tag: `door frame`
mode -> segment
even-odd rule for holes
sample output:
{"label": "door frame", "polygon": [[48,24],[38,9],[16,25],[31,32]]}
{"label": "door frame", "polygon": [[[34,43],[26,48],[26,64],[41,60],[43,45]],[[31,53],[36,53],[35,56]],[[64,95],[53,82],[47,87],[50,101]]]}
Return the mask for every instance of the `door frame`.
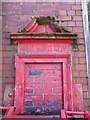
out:
{"label": "door frame", "polygon": [[15,99],[14,104],[16,108],[17,113],[23,114],[25,112],[25,108],[24,95],[25,94],[24,90],[25,86],[24,75],[24,67],[25,69],[24,65],[27,63],[53,63],[51,64],[56,63],[62,63],[62,68],[64,72],[63,73],[63,100],[64,104],[63,105],[63,109],[68,110],[73,110],[73,102],[72,87],[72,66],[71,62],[72,60],[72,56],[70,54],[62,55],[54,55],[56,56],[52,55],[47,56],[43,55],[45,56],[37,55],[39,56],[31,55],[24,55],[16,54],[15,56],[16,72],[15,88]]}

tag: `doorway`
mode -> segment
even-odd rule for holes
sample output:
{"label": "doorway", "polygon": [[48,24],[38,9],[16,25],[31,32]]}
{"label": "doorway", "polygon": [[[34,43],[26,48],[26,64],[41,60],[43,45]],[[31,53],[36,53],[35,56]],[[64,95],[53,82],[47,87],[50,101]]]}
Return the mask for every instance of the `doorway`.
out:
{"label": "doorway", "polygon": [[29,114],[41,114],[39,115],[45,114],[49,115],[54,114],[60,114],[60,111],[63,107],[63,70],[62,63],[26,63],[25,66],[24,71],[25,69],[25,98],[25,112]]}

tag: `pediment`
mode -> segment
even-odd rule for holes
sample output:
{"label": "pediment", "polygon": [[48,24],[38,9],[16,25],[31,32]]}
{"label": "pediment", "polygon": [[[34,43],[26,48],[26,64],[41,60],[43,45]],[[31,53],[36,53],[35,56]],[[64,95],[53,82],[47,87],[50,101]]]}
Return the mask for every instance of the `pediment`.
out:
{"label": "pediment", "polygon": [[18,30],[19,33],[27,32],[27,33],[31,32],[40,33],[72,33],[72,32],[64,27],[65,26],[59,25],[59,24],[55,19],[54,17],[46,16],[48,17],[41,16],[39,17],[32,17],[26,25]]}
{"label": "pediment", "polygon": [[76,48],[77,44],[77,34],[73,32],[72,32],[65,27],[61,25],[60,26],[56,19],[54,17],[46,16],[48,17],[44,16],[46,17],[42,16],[38,16],[40,17],[32,17],[26,25],[25,25],[21,28],[19,28],[18,33],[12,33],[10,34],[12,42],[15,41],[21,42],[19,41],[24,40],[29,40],[36,39],[34,40],[39,39],[39,40],[42,39],[46,39],[50,40],[54,39],[54,40],[58,39],[64,42],[64,41],[68,40],[73,42],[74,40],[75,46],[74,48]]}

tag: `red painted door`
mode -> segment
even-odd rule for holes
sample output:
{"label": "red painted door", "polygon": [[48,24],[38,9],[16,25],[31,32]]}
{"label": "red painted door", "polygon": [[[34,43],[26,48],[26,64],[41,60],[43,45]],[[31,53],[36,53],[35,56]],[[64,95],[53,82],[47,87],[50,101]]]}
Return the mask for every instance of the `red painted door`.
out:
{"label": "red painted door", "polygon": [[63,104],[62,87],[63,82],[62,73],[62,63],[52,63],[54,64],[48,63],[39,63],[35,64],[29,63],[27,64],[25,64],[25,109],[26,113],[37,114],[35,113],[46,114],[58,114],[60,113],[60,109],[63,108]]}

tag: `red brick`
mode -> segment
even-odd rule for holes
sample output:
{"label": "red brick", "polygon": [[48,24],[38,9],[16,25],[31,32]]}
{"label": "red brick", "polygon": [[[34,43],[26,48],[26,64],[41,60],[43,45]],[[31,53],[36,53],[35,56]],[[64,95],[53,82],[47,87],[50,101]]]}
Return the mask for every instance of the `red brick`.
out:
{"label": "red brick", "polygon": [[83,92],[83,98],[88,98],[88,92]]}
{"label": "red brick", "polygon": [[43,100],[43,96],[41,95],[37,95],[39,96],[32,95],[34,96],[25,96],[25,99],[33,100],[37,100],[35,99],[39,100]]}
{"label": "red brick", "polygon": [[73,27],[73,32],[80,33],[84,32],[83,31],[83,27]]}
{"label": "red brick", "polygon": [[[7,15],[8,16],[3,16],[2,21],[3,19],[3,21],[6,25],[10,25],[10,23],[13,24],[11,23],[12,21],[14,26],[14,22],[18,22],[20,16],[18,15],[9,16]],[[9,23],[8,24],[8,22],[9,22]],[[16,24],[15,23],[15,25],[16,25]]]}
{"label": "red brick", "polygon": [[2,45],[0,45],[0,53],[2,49]]}
{"label": "red brick", "polygon": [[59,10],[59,15],[66,15],[66,10]]}
{"label": "red brick", "polygon": [[75,23],[76,22],[69,21],[68,24],[68,26],[76,26]]}
{"label": "red brick", "polygon": [[76,5],[81,5],[81,0],[77,0],[79,1],[75,2]]}
{"label": "red brick", "polygon": [[90,26],[90,19],[89,21],[89,28]]}
{"label": "red brick", "polygon": [[44,102],[43,100],[43,105],[46,106],[52,105],[52,101],[46,100]]}
{"label": "red brick", "polygon": [[2,50],[6,51],[10,50],[10,46],[8,45],[2,45]]}
{"label": "red brick", "polygon": [[45,89],[47,87],[52,87],[50,88],[61,86],[62,82],[59,81],[61,80],[57,81],[50,81],[49,84],[44,84]]}
{"label": "red brick", "polygon": [[70,10],[71,9],[71,5],[70,4],[66,4],[63,2],[56,2],[55,5],[55,9],[64,10]]}
{"label": "red brick", "polygon": [[25,93],[28,93],[33,94],[34,93],[34,89],[31,87],[32,88],[27,88],[25,89]]}
{"label": "red brick", "polygon": [[82,16],[74,16],[72,17],[73,21],[79,21],[77,22],[82,21]]}
{"label": "red brick", "polygon": [[0,64],[0,71],[2,71],[2,64]]}
{"label": "red brick", "polygon": [[48,99],[55,100],[60,100],[61,98],[61,96],[59,95],[45,95],[44,98],[44,100],[50,100]]}
{"label": "red brick", "polygon": [[32,17],[29,15],[21,15],[20,17],[20,21],[27,21]]}
{"label": "red brick", "polygon": [[3,2],[2,7],[3,10],[14,10],[12,9],[16,10],[14,9],[19,10],[20,8],[20,3],[16,2],[14,2],[14,4],[11,2]]}
{"label": "red brick", "polygon": [[15,57],[15,55],[16,51],[10,51],[9,53],[11,57]]}
{"label": "red brick", "polygon": [[2,82],[4,83],[2,84],[14,84],[15,82],[15,78],[7,77],[3,76]]}
{"label": "red brick", "polygon": [[[2,95],[3,95],[1,90],[0,95],[0,106],[2,106],[3,99]],[[1,85],[0,87],[1,89]]]}
{"label": "red brick", "polygon": [[52,89],[50,88],[45,88],[47,89],[41,88],[43,89],[39,88],[36,88],[34,92],[35,92],[35,95],[45,94],[49,94],[49,96],[52,92]]}
{"label": "red brick", "polygon": [[14,65],[14,58],[3,58],[4,63],[11,63],[12,64],[13,63]]}
{"label": "red brick", "polygon": [[87,75],[86,71],[80,71],[80,76],[83,77],[87,77]]}
{"label": "red brick", "polygon": [[88,100],[84,100],[84,106],[88,106]]}
{"label": "red brick", "polygon": [[76,26],[83,26],[83,23],[81,22],[76,22]]}
{"label": "red brick", "polygon": [[73,76],[72,82],[75,84],[76,82],[76,78]]}
{"label": "red brick", "polygon": [[59,16],[59,19],[62,21],[67,21],[71,20],[71,16]]}
{"label": "red brick", "polygon": [[8,27],[13,27],[17,28],[18,31],[18,24],[19,26],[18,22],[19,23],[18,19],[19,21],[19,17],[17,20],[9,20],[3,21],[3,24],[6,24],[3,26]]}
{"label": "red brick", "polygon": [[[49,71],[48,69],[44,71],[44,74],[48,77],[49,76],[47,75],[52,76],[52,70],[50,69]],[[47,65],[47,67],[48,67],[48,66]],[[48,79],[49,78],[47,78],[47,79]]]}
{"label": "red brick", "polygon": [[78,44],[82,45],[83,44],[84,46],[85,42],[83,38],[80,38],[78,42]]}
{"label": "red brick", "polygon": [[85,84],[85,86],[88,82],[86,78],[76,78],[76,83],[79,84]]}
{"label": "red brick", "polygon": [[85,52],[81,51],[80,52],[76,52],[75,55],[78,57],[85,57]]}
{"label": "red brick", "polygon": [[2,52],[0,50],[0,56],[2,59]]}
{"label": "red brick", "polygon": [[[28,88],[30,84],[34,84],[34,82],[32,82],[36,79],[33,77],[29,77],[25,79],[26,81],[26,86],[28,86]],[[27,74],[26,76],[28,76]]]}
{"label": "red brick", "polygon": [[8,51],[3,51],[2,54],[3,57],[7,57],[11,56],[10,52]]}
{"label": "red brick", "polygon": [[60,87],[54,87],[53,90],[53,94],[56,94],[54,95],[58,94],[62,95],[62,88]]}
{"label": "red brick", "polygon": [[38,100],[34,100],[34,106],[43,106],[44,105],[42,101],[43,100],[36,101]]}
{"label": "red brick", "polygon": [[12,71],[3,71],[2,74],[3,72],[3,77],[11,77],[11,75]]}
{"label": "red brick", "polygon": [[90,16],[90,11],[88,11],[88,15]]}
{"label": "red brick", "polygon": [[[83,38],[80,38],[78,42],[79,47],[81,45],[85,45],[85,42]],[[83,50],[79,50],[82,51],[83,51]],[[86,50],[84,50],[84,51],[85,51]]]}
{"label": "red brick", "polygon": [[75,65],[73,63],[72,70],[75,71]]}
{"label": "red brick", "polygon": [[[78,33],[78,38],[84,38],[84,33]],[[83,40],[84,42],[84,39]]]}
{"label": "red brick", "polygon": [[14,64],[3,64],[2,67],[3,70],[14,70]]}
{"label": "red brick", "polygon": [[82,15],[82,11],[80,10],[76,10],[76,15],[78,16]]}
{"label": "red brick", "polygon": [[13,27],[14,26],[6,26],[2,28],[3,32],[17,32],[18,31],[17,27],[14,27],[14,30]]}
{"label": "red brick", "polygon": [[[58,76],[58,74],[61,75],[61,72],[60,70],[55,71],[55,74],[52,75],[53,70],[52,72],[52,70],[47,70],[43,73],[48,77],[50,76],[51,77],[51,80],[56,79],[56,76]],[[60,77],[56,80],[60,79],[61,76]],[[49,78],[46,79],[50,79],[50,78]],[[55,75],[55,76],[54,77],[54,75]]]}
{"label": "red brick", "polygon": [[[39,4],[37,1],[35,4],[35,8],[39,10],[40,8],[43,9],[43,7],[46,9],[50,7],[51,6],[52,8],[52,3],[50,1],[48,4],[44,2],[43,1],[40,5],[40,1]],[[59,5],[55,3],[56,4],[53,4],[54,9],[55,7]],[[37,4],[38,4],[38,5],[37,6]],[[50,10],[51,10],[51,9],[50,8]]]}
{"label": "red brick", "polygon": [[90,11],[90,1],[88,4],[88,8]]}
{"label": "red brick", "polygon": [[81,10],[82,9],[81,5],[72,5],[72,10]]}
{"label": "red brick", "polygon": [[86,63],[86,59],[84,58],[79,58],[79,63],[81,64],[85,64]]}
{"label": "red brick", "polygon": [[78,64],[79,62],[79,58],[75,57],[77,58],[74,58],[74,64]]}
{"label": "red brick", "polygon": [[[0,70],[0,79],[2,79],[2,70]],[[0,80],[0,86],[2,84],[2,80]],[[0,69],[1,69],[1,68],[0,67]]]}
{"label": "red brick", "polygon": [[4,49],[4,46],[6,46],[2,44],[2,48],[1,46],[3,52]]}
{"label": "red brick", "polygon": [[10,39],[3,39],[2,42],[3,45],[10,45]]}
{"label": "red brick", "polygon": [[3,62],[3,58],[1,56],[0,58],[0,64],[4,63]]}
{"label": "red brick", "polygon": [[3,63],[3,59],[1,57],[0,59],[0,64],[2,64]]}
{"label": "red brick", "polygon": [[[1,69],[0,72],[0,84],[2,87],[2,69],[0,68]],[[0,65],[0,67],[1,67],[1,66]]]}
{"label": "red brick", "polygon": [[10,42],[10,34],[6,32],[3,32],[2,34],[2,38],[7,40],[7,38]]}
{"label": "red brick", "polygon": [[75,15],[75,11],[73,10],[68,10],[67,13],[69,15]]}
{"label": "red brick", "polygon": [[33,83],[33,84],[29,84],[29,86],[32,86],[33,85],[33,87],[38,88],[42,88],[44,86],[41,84],[37,84]]}
{"label": "red brick", "polygon": [[85,46],[83,45],[79,45],[79,50],[81,51],[85,50]]}
{"label": "red brick", "polygon": [[83,85],[83,91],[88,91],[88,85]]}
{"label": "red brick", "polygon": [[15,78],[15,71],[14,69],[11,73],[11,77],[14,78]]}
{"label": "red brick", "polygon": [[79,64],[80,65],[76,64],[75,66],[76,70],[86,70],[86,65],[82,64],[83,65]]}
{"label": "red brick", "polygon": [[10,10],[4,11],[3,9],[2,14],[3,15],[19,15],[21,13],[17,10]]}
{"label": "red brick", "polygon": [[78,71],[73,71],[73,76],[79,77],[80,76],[80,72]]}
{"label": "red brick", "polygon": [[[33,10],[35,6],[36,9],[35,4],[37,3],[31,2],[23,2],[19,5],[21,5],[21,11],[24,10]],[[38,6],[38,5],[37,4],[37,6]],[[43,5],[42,4],[42,6],[43,6]]]}

